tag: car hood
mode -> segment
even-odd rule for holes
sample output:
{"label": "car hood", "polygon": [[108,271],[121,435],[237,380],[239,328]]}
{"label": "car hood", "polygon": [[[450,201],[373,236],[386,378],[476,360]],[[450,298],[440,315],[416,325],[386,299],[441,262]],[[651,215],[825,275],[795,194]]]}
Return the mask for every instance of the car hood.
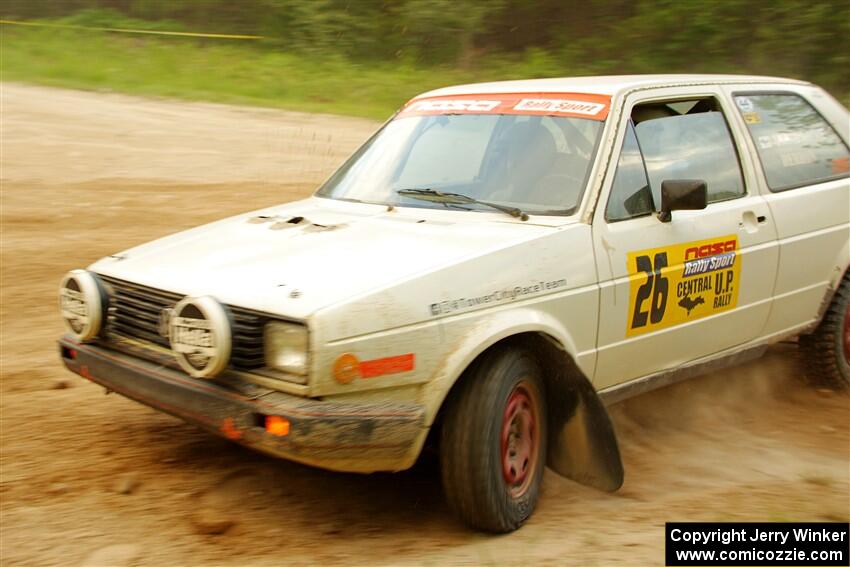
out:
{"label": "car hood", "polygon": [[425,209],[397,208],[313,198],[237,216],[166,237],[100,260],[90,268],[100,274],[186,295],[212,295],[224,303],[294,318],[307,318],[317,310],[363,294],[373,293],[381,289],[458,262],[549,233],[553,228],[515,220],[497,213],[459,212]]}

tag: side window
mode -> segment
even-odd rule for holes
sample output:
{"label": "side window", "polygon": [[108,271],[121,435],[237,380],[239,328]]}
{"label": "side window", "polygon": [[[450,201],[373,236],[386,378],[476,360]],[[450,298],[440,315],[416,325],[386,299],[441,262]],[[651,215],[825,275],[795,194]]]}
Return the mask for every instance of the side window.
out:
{"label": "side window", "polygon": [[850,154],[847,147],[829,124],[802,97],[792,94],[749,94],[735,96],[735,100],[757,149],[769,188],[773,191],[779,191],[847,176],[850,171]]}
{"label": "side window", "polygon": [[653,199],[644,165],[643,159],[634,130],[633,124],[629,122],[625,136],[606,210],[606,220],[613,222],[651,214],[654,210]]}
{"label": "side window", "polygon": [[632,113],[637,138],[645,160],[647,172],[655,202],[660,204],[660,189],[662,181],[680,179],[700,179],[706,181],[709,203],[736,198],[746,194],[737,152],[727,124],[714,98],[689,101],[678,101],[670,103],[654,103],[635,107]]}

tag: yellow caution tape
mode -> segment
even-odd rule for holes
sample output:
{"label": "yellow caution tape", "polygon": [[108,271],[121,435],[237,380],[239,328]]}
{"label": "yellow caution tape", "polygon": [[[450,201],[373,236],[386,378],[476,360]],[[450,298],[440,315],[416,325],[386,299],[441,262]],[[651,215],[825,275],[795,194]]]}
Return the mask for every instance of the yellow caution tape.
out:
{"label": "yellow caution tape", "polygon": [[159,35],[209,38],[254,40],[265,39],[265,36],[254,35],[222,34],[167,31],[126,29],[120,28],[90,27],[62,24],[58,24],[4,20],[0,19],[0,24],[56,28],[72,29],[93,31]]}

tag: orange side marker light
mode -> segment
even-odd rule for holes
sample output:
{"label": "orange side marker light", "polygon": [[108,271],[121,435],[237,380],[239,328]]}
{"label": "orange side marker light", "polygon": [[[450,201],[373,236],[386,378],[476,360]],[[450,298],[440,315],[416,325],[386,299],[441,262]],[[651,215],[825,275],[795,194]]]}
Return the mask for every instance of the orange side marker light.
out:
{"label": "orange side marker light", "polygon": [[342,384],[348,384],[357,378],[362,377],[359,359],[354,355],[350,353],[344,353],[337,358],[333,366],[333,375],[336,381]]}
{"label": "orange side marker light", "polygon": [[280,416],[268,415],[265,420],[265,427],[267,432],[272,435],[280,437],[286,437],[290,432],[290,421]]}

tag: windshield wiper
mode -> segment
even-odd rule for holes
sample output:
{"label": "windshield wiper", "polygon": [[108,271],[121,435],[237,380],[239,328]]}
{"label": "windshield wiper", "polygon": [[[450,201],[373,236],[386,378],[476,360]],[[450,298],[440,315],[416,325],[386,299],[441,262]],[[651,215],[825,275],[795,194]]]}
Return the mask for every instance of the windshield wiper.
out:
{"label": "windshield wiper", "polygon": [[461,205],[464,204],[474,204],[487,206],[524,221],[528,220],[529,216],[519,208],[479,200],[469,196],[458,193],[444,192],[439,191],[429,188],[411,188],[409,189],[400,189],[396,191],[397,194],[410,197],[416,199],[440,203]]}

